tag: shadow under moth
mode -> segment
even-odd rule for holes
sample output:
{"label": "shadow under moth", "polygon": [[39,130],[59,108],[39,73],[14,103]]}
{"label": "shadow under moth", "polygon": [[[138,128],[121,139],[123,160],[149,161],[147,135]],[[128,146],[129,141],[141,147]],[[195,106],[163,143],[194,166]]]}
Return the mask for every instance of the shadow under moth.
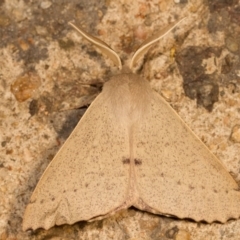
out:
{"label": "shadow under moth", "polygon": [[[143,43],[134,54],[128,67],[124,67],[120,74],[114,76],[105,84],[102,92],[92,103],[74,130],[46,169],[36,187],[26,208],[23,220],[23,230],[40,228],[49,229],[55,225],[70,224],[83,220],[90,221],[104,218],[118,211],[133,206],[141,210],[161,215],[177,217],[181,219],[188,218],[198,221],[205,221],[209,223],[214,221],[225,222],[229,219],[239,218],[240,212],[240,194],[238,185],[223,165],[208,149],[161,96],[151,88],[149,82],[130,71],[139,59],[153,44],[164,36],[184,19],[170,25]],[[120,58],[106,43],[90,35],[83,30],[70,23],[82,36],[98,47],[113,60],[118,67],[122,67]]]}

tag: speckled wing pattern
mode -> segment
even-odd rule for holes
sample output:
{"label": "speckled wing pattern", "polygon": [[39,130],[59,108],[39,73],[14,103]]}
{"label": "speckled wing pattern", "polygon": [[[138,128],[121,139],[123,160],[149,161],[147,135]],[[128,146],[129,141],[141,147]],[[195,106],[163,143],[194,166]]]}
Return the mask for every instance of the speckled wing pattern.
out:
{"label": "speckled wing pattern", "polygon": [[26,209],[23,224],[23,230],[30,228],[34,229],[41,228],[48,229],[53,226],[67,223],[72,224],[81,220],[88,220],[94,217],[105,215],[117,208],[120,209],[127,197],[128,191],[129,169],[129,165],[123,165],[120,157],[126,157],[129,152],[128,136],[126,128],[123,126],[116,125],[116,120],[112,118],[112,109],[109,109],[110,101],[101,93],[91,105],[74,130],[45,171],[31,197],[30,202]]}
{"label": "speckled wing pattern", "polygon": [[136,179],[136,183],[140,198],[141,205],[135,206],[144,210],[159,214],[176,216],[179,218],[189,218],[198,221],[202,220],[208,222],[218,221],[225,222],[229,219],[234,218],[238,218],[240,214],[240,194],[238,186],[226,169],[221,163],[207,148],[188,127],[168,104],[157,94],[153,92],[151,103],[151,114],[146,115],[145,121],[140,122],[138,130],[133,134],[136,141],[135,150],[135,158],[142,163],[135,166]]}
{"label": "speckled wing pattern", "polygon": [[[240,214],[240,192],[237,184],[221,163],[186,125],[164,99],[151,89],[150,84],[126,68],[120,74],[112,77],[110,81],[105,84],[103,91],[91,105],[70,136],[45,171],[34,192],[26,209],[23,222],[23,229],[49,228],[55,225],[70,224],[83,220],[92,220],[106,217],[120,210],[133,206],[152,213],[209,222],[217,221],[224,222],[232,218],[238,218]],[[134,65],[144,52],[163,35],[178,24],[180,20],[152,38],[146,40],[133,57],[130,66]],[[120,59],[105,43],[91,36],[81,29],[78,30],[87,39],[104,50],[111,57],[120,69],[121,67]]]}

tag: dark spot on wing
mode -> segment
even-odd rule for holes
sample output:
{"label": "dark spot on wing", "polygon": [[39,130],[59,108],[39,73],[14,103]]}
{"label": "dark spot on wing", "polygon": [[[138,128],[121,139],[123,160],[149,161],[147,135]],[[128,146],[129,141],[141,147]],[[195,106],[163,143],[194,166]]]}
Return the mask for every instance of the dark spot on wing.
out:
{"label": "dark spot on wing", "polygon": [[55,197],[54,197],[50,200],[54,201],[55,199]]}
{"label": "dark spot on wing", "polygon": [[[137,165],[142,165],[142,160],[140,159],[134,159],[134,164]],[[130,164],[130,159],[128,158],[123,158],[122,160],[123,164]]]}
{"label": "dark spot on wing", "polygon": [[219,192],[215,189],[212,190],[216,193],[217,193]]}
{"label": "dark spot on wing", "polygon": [[74,189],[74,192],[77,192],[77,189]]}
{"label": "dark spot on wing", "polygon": [[85,185],[86,189],[87,188],[89,184],[87,182]]}
{"label": "dark spot on wing", "polygon": [[140,159],[134,159],[135,166],[136,165],[142,165],[142,160]]}
{"label": "dark spot on wing", "polygon": [[163,177],[164,177],[164,173],[161,173],[160,176]]}
{"label": "dark spot on wing", "polygon": [[44,202],[43,198],[40,202],[40,204],[43,204]]}
{"label": "dark spot on wing", "polygon": [[179,179],[177,183],[179,185],[181,185],[181,181]]}
{"label": "dark spot on wing", "polygon": [[130,159],[123,158],[122,160],[123,164],[130,164]]}

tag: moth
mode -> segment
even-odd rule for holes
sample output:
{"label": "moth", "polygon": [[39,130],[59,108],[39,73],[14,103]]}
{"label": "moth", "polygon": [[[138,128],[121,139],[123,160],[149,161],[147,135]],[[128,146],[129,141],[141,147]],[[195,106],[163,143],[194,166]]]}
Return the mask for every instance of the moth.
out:
{"label": "moth", "polygon": [[[55,225],[72,224],[82,220],[89,221],[105,218],[121,210],[133,206],[141,210],[156,214],[209,222],[218,221],[223,223],[232,218],[237,219],[240,214],[240,194],[238,185],[223,165],[208,149],[161,96],[151,88],[149,82],[130,71],[140,57],[156,42],[164,36],[183,20],[171,24],[156,35],[145,41],[138,49],[133,56],[129,67],[124,67],[122,71],[105,83],[102,93],[94,100],[72,133],[51,162],[43,174],[32,195],[23,218],[23,230],[40,228],[49,229]],[[90,35],[83,30],[70,23],[83,37],[98,47],[111,58],[118,67],[122,67],[120,58],[108,45],[99,39]]]}

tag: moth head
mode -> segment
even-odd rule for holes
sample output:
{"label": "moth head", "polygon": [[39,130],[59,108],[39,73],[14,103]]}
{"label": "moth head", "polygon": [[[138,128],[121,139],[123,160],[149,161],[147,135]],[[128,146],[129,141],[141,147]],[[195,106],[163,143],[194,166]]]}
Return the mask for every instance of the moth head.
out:
{"label": "moth head", "polygon": [[[173,29],[185,19],[185,17],[173,23],[163,29],[156,34],[145,40],[138,48],[133,55],[133,56],[130,61],[128,68],[133,69],[135,65],[141,57],[143,57],[146,52],[156,43]],[[122,69],[122,63],[120,58],[116,52],[107,44],[98,38],[95,37],[89,34],[81,28],[76,26],[71,22],[68,24],[78,31],[81,35],[83,37],[100,49],[100,51],[108,56],[114,63],[119,69]]]}

